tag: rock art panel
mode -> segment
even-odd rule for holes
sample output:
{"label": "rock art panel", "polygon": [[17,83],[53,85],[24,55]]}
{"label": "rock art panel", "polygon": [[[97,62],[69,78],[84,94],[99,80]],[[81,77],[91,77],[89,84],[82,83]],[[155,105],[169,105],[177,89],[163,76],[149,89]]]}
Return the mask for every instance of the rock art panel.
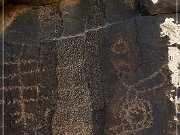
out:
{"label": "rock art panel", "polygon": [[[167,54],[168,49],[166,45],[169,41],[165,39],[162,40],[159,34],[161,21],[162,23],[166,16],[159,16],[157,17],[138,17],[133,20],[111,26],[108,30],[108,38],[110,36],[109,44],[111,47],[111,62],[115,72],[113,76],[117,80],[113,80],[111,85],[108,91],[109,93],[108,95],[109,99],[107,103],[106,120],[105,124],[106,128],[105,130],[106,134],[120,134],[124,135],[129,134],[145,135],[158,134],[171,133],[175,131],[175,125],[174,128],[170,128],[170,125],[174,125],[175,123],[173,119],[174,111],[173,105],[166,95],[168,93],[170,93],[170,87],[172,87],[170,80],[170,74],[169,69],[167,63],[168,59]],[[135,125],[142,122],[145,118],[147,123],[138,126],[138,129]],[[133,119],[133,115],[140,115],[144,118]],[[127,109],[124,113],[122,105],[127,104]],[[134,107],[134,113],[130,111],[130,107]],[[132,101],[134,106],[128,106]],[[138,108],[139,106],[146,106],[143,111],[143,107]],[[114,118],[114,112],[118,115]],[[135,121],[136,124],[132,124],[134,119]],[[138,102],[137,109],[135,103]],[[127,34],[121,34],[121,31]],[[131,36],[132,33],[137,36]],[[128,118],[123,118],[126,116],[126,112]],[[121,113],[122,116],[118,117]],[[131,121],[132,123],[128,123]],[[159,129],[159,125],[161,125]]]}
{"label": "rock art panel", "polygon": [[[38,1],[41,3],[36,3],[28,1],[24,4],[30,8],[25,12],[18,11],[18,16],[14,16],[10,24],[5,31],[5,134],[16,135],[26,134],[35,135],[125,135],[158,135],[175,134],[179,125],[179,95],[177,94],[179,90],[179,44],[179,26],[177,18],[175,14],[175,5],[174,1],[152,0],[147,1],[131,0],[69,0],[63,0],[63,1],[48,3],[50,1]],[[23,1],[19,0],[19,6],[22,6]]]}

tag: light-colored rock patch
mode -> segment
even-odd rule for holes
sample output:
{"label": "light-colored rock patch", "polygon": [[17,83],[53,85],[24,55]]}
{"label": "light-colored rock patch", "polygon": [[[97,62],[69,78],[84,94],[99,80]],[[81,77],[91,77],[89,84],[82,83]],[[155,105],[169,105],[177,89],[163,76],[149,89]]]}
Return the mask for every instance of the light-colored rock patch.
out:
{"label": "light-colored rock patch", "polygon": [[[174,18],[166,18],[164,23],[160,24],[160,28],[162,29],[161,36],[162,37],[167,36],[169,37],[168,50],[168,60],[169,58],[168,64],[169,70],[172,72],[171,77],[171,83],[173,84],[174,88],[175,89],[171,90],[170,100],[175,104],[176,109],[176,113],[180,113],[180,99],[177,95],[177,91],[180,86],[180,49],[179,51],[178,46],[180,46],[180,24],[177,22],[176,22]],[[175,118],[176,121],[179,119]],[[176,96],[173,96],[174,95]]]}

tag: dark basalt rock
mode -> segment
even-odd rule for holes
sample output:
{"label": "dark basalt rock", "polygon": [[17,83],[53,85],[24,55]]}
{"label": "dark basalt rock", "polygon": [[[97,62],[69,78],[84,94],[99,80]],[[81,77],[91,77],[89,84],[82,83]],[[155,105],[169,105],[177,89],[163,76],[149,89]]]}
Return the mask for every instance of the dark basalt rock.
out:
{"label": "dark basalt rock", "polygon": [[139,0],[139,7],[143,13],[143,11],[146,11],[148,13],[153,15],[154,14],[172,13],[176,13],[177,9],[179,13],[179,11],[180,9],[178,8],[180,5],[180,0],[177,0],[177,3],[176,0],[157,0],[157,2],[155,3],[153,3],[153,0]]}
{"label": "dark basalt rock", "polygon": [[126,21],[126,20],[134,17],[138,15],[139,14],[137,10],[135,10],[135,4],[138,2],[132,2],[132,0],[127,0],[123,1],[119,0],[105,0],[106,8],[106,13],[107,23],[113,23],[119,21]]}
{"label": "dark basalt rock", "polygon": [[[175,109],[174,104],[170,101],[169,96],[172,86],[170,79],[171,73],[168,68],[168,37],[160,37],[161,28],[160,24],[164,22],[165,18],[175,18],[175,13],[152,16],[143,16],[139,13],[140,7],[144,6],[148,14],[155,14],[162,13],[160,8],[156,10],[147,4],[149,3],[156,7],[164,1],[160,1],[156,5],[149,1],[123,0],[78,0],[70,4],[66,1],[59,3],[55,3],[44,6],[35,6],[30,10],[18,16],[13,22],[5,31],[5,134],[10,135],[73,135],[174,135],[176,128],[176,122],[172,119],[175,114]],[[169,6],[173,5],[171,0]]]}

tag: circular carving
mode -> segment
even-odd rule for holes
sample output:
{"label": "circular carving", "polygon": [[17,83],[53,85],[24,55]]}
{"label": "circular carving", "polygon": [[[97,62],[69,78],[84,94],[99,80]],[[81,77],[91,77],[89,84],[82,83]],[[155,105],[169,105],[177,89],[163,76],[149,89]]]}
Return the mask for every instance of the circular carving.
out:
{"label": "circular carving", "polygon": [[133,134],[135,134],[143,130],[144,129],[149,128],[151,127],[153,123],[152,112],[152,108],[149,102],[146,101],[142,99],[134,99],[136,100],[128,101],[127,101],[123,104],[119,104],[113,111],[113,118],[117,120],[117,121],[121,123],[115,123],[113,127],[109,128],[108,132],[111,133],[123,135],[127,135],[128,133]]}

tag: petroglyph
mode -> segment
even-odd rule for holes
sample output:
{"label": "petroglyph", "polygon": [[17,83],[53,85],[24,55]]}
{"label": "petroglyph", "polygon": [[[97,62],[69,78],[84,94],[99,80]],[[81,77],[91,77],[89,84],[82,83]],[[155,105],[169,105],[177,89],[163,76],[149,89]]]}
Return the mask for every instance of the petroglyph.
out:
{"label": "petroglyph", "polygon": [[[5,78],[4,76],[5,82],[5,91],[6,101],[5,108],[7,109],[11,109],[11,111],[7,112],[5,116],[5,118],[10,116],[12,121],[13,125],[9,125],[7,126],[12,126],[12,128],[17,128],[14,133],[17,134],[27,134],[29,133],[29,129],[34,128],[32,124],[30,123],[36,122],[36,111],[37,103],[38,101],[37,96],[39,92],[39,87],[37,82],[36,84],[36,78],[39,73],[38,66],[38,60],[31,58],[23,58],[23,54],[22,56],[23,51],[19,47],[20,52],[19,56],[15,56],[14,59],[5,62],[5,68],[9,70],[5,71]],[[24,78],[27,77],[28,79]],[[18,127],[21,126],[21,128]],[[8,132],[10,131],[5,131]]]}
{"label": "petroglyph", "polygon": [[[5,73],[6,113],[7,124],[5,122],[6,134],[22,135],[24,134],[53,135],[101,135],[105,134],[110,135],[131,135],[148,134],[159,135],[168,134],[170,128],[174,128],[174,122],[172,119],[174,114],[173,105],[166,96],[173,83],[174,87],[172,93],[176,92],[175,87],[180,87],[177,82],[178,60],[174,55],[179,56],[178,44],[173,44],[178,41],[175,33],[180,32],[176,28],[174,20],[170,19],[161,25],[163,31],[161,36],[169,36],[170,38],[168,47],[170,47],[169,52],[174,53],[172,61],[167,64],[167,49],[165,43],[167,38],[160,38],[159,33],[159,24],[166,15],[146,16],[139,16],[138,10],[144,10],[139,7],[142,1],[137,0],[88,0],[64,0],[63,2],[39,6],[34,6],[30,4],[31,9],[17,17],[12,18],[14,23],[5,31],[6,40],[8,44],[6,45],[8,52],[6,52]],[[145,0],[143,4],[150,4],[152,6],[161,6],[161,0]],[[170,75],[168,66],[174,73],[170,83]],[[171,96],[173,102],[178,101],[178,97]],[[140,9],[134,11],[135,6]],[[171,126],[167,125],[172,122]],[[169,31],[174,34],[169,34]]]}
{"label": "petroglyph", "polygon": [[[57,102],[57,109],[54,115],[52,124],[52,128],[53,134],[57,135],[60,134],[75,134],[79,135],[84,134],[90,135],[93,131],[92,119],[91,121],[92,114],[91,113],[92,109],[89,89],[86,83],[84,70],[85,66],[85,59],[83,59],[85,55],[83,49],[84,51],[84,37],[77,37],[69,40],[65,40],[59,41],[58,46],[58,57],[59,63],[57,66],[58,79],[59,85],[58,83],[59,89],[58,91],[59,95],[59,99]],[[70,41],[71,45],[68,45]]]}
{"label": "petroglyph", "polygon": [[141,131],[152,126],[153,123],[152,110],[151,104],[141,99],[137,99],[130,101],[126,101],[122,104],[116,105],[117,106],[113,108],[113,117],[119,121],[118,123],[118,127],[116,124],[108,129],[107,134],[119,135],[134,134],[132,135],[136,134]]}

